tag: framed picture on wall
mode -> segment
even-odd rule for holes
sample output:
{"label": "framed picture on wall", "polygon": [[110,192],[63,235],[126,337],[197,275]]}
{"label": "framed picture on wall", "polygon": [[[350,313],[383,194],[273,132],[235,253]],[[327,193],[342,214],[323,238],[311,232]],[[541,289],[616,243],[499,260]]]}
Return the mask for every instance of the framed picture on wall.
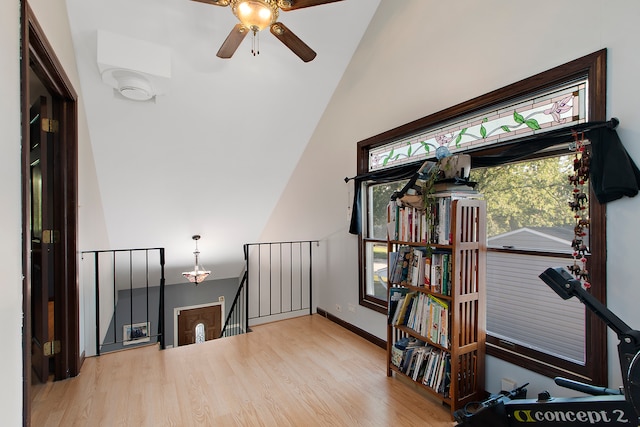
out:
{"label": "framed picture on wall", "polygon": [[145,342],[149,342],[150,340],[149,334],[150,330],[150,322],[143,322],[141,323],[137,323],[125,325],[123,327],[123,345],[128,345],[140,343]]}

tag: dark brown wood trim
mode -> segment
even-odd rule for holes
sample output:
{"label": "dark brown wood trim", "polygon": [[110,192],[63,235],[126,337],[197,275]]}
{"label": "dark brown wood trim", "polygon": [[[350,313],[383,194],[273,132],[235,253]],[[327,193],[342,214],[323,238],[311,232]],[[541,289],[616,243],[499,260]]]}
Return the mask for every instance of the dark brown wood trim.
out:
{"label": "dark brown wood trim", "polygon": [[381,348],[386,349],[387,344],[386,341],[379,338],[374,335],[347,322],[335,316],[320,308],[316,308],[317,314],[322,316],[326,318],[348,330],[372,343],[376,345]]}
{"label": "dark brown wood trim", "polygon": [[[60,354],[55,357],[55,380],[62,379],[77,375],[85,355],[79,355],[79,292],[77,258],[77,217],[78,171],[77,94],[30,7],[25,0],[21,5],[21,94],[23,147],[30,146],[23,141],[29,141],[29,76],[31,72],[38,76],[53,98],[53,114],[60,124],[60,131],[55,137],[61,148],[57,160],[62,166],[58,175],[53,180],[57,180],[56,189],[65,201],[58,205],[54,214],[55,227],[60,230],[61,239],[59,248],[62,270],[55,283],[55,335],[62,338]],[[23,241],[23,307],[24,317],[23,340],[23,425],[30,426],[30,411],[31,359],[30,355],[31,327],[31,310],[30,243],[31,237],[29,233],[30,214],[27,209],[23,209],[22,219]],[[22,150],[22,206],[29,206],[30,191],[28,187],[29,165],[29,151]]]}
{"label": "dark brown wood trim", "polygon": [[[589,292],[606,306],[607,273],[606,228],[606,206],[598,202],[592,188],[590,188],[589,205],[590,220],[589,237],[591,255],[588,262],[588,268],[592,285]],[[586,330],[589,336],[597,338],[589,340],[586,351],[591,357],[589,375],[595,385],[608,385],[607,324],[591,311],[587,309],[586,324]],[[590,61],[585,65],[589,71],[589,121],[603,121],[607,119],[606,112],[607,51],[604,49],[586,57]]]}
{"label": "dark brown wood trim", "polygon": [[[367,242],[376,242],[375,239],[363,239],[361,234],[359,235],[358,256],[358,260],[359,264],[358,268],[359,280],[359,300],[361,305],[377,312],[385,314],[387,313],[386,300],[383,301],[371,295],[366,294],[364,285],[366,278],[364,277],[365,269],[363,262],[365,255],[365,249]],[[377,241],[378,242],[386,244],[386,241]]]}
{"label": "dark brown wood trim", "polygon": [[80,372],[81,369],[83,365],[86,358],[86,356],[85,351],[82,351],[79,358],[78,372]]}
{"label": "dark brown wood trim", "polygon": [[36,17],[27,3],[26,8],[28,23],[28,59],[30,64],[39,76],[50,92],[62,96],[73,101],[77,101],[77,94],[71,82],[56,55]]}
{"label": "dark brown wood trim", "polygon": [[[402,125],[390,130],[358,142],[358,174],[366,172],[367,165],[361,161],[366,160],[366,155],[360,157],[361,149],[365,155],[367,150],[415,133],[423,131],[437,125],[475,112],[499,104],[523,97],[533,92],[551,88],[569,80],[594,73],[596,69],[600,72],[606,70],[606,49],[601,50],[519,81],[451,107]],[[591,112],[589,120],[605,120],[603,108],[599,108]],[[604,85],[597,84],[590,86],[590,96],[596,93],[607,93]],[[603,118],[595,118],[601,115]]]}

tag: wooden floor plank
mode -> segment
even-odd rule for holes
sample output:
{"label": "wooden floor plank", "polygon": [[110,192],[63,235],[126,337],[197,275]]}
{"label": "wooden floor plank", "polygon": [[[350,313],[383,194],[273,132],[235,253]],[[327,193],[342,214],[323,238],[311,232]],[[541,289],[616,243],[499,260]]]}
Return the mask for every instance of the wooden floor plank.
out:
{"label": "wooden floor plank", "polygon": [[155,345],[87,358],[78,377],[33,387],[32,425],[37,426],[285,426],[453,426],[449,410],[438,402],[425,396],[398,380],[386,377],[385,351],[319,315],[313,315],[257,326],[248,334],[160,351]]}

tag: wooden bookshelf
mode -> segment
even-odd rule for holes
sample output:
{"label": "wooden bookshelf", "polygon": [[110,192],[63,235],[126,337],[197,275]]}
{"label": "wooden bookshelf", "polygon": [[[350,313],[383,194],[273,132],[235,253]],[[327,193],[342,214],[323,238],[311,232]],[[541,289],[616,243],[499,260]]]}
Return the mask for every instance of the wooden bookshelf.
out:
{"label": "wooden bookshelf", "polygon": [[[452,414],[469,402],[483,400],[485,396],[485,338],[486,206],[484,200],[476,198],[458,198],[450,201],[448,241],[433,239],[418,226],[414,233],[408,233],[414,238],[407,240],[389,240],[388,287],[387,375],[405,376],[449,407]],[[431,257],[435,253],[448,254],[448,286],[419,279],[407,282],[405,276],[398,274],[392,253],[399,253],[402,247],[420,251],[424,257]],[[426,357],[420,356],[420,352],[432,355],[440,354],[439,367],[442,373],[434,372],[424,365]],[[417,340],[418,346],[411,351],[404,350],[398,366],[400,350],[393,348],[407,340]],[[406,295],[411,295],[412,302],[406,304],[404,316],[394,322],[395,313],[405,304]],[[408,362],[419,347],[426,347],[415,356],[413,368]],[[392,303],[391,297],[397,300],[405,292],[405,300]],[[439,334],[433,331],[434,324],[440,329]],[[428,381],[434,374],[436,381]],[[447,339],[441,339],[444,332]],[[417,367],[416,362],[424,364]],[[438,343],[433,336],[439,337]]]}

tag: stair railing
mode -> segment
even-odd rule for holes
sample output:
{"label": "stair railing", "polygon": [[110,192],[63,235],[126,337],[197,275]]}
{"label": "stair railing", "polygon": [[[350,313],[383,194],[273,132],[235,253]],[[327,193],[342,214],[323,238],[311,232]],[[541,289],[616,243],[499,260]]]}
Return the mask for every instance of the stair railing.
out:
{"label": "stair railing", "polygon": [[266,243],[250,243],[244,245],[245,269],[238,289],[220,336],[230,336],[250,332],[250,327],[259,324],[313,313],[313,245],[319,246],[319,241],[305,241],[274,242]]}
{"label": "stair railing", "polygon": [[[164,302],[165,282],[165,248],[140,248],[133,249],[99,250],[81,252],[82,259],[89,257],[93,259],[93,269],[95,296],[95,335],[96,355],[100,355],[104,346],[116,349],[121,345],[136,344],[156,339],[161,349],[165,348]],[[101,293],[112,308],[110,323],[114,328],[107,328],[103,341],[101,327]],[[155,295],[150,295],[150,287],[156,287],[156,279],[159,286],[159,294],[157,298],[158,317],[156,318],[157,328],[151,323],[150,312],[153,308],[151,300],[156,299]],[[120,293],[129,299],[128,307],[118,310],[118,305]],[[134,310],[134,296],[137,301],[144,301],[142,309]],[[155,261],[150,261],[150,256],[154,257]]]}
{"label": "stair railing", "polygon": [[220,337],[227,337],[242,334],[250,331],[248,328],[248,323],[246,301],[247,303],[246,295],[247,271],[245,270],[228,314],[221,332]]}

